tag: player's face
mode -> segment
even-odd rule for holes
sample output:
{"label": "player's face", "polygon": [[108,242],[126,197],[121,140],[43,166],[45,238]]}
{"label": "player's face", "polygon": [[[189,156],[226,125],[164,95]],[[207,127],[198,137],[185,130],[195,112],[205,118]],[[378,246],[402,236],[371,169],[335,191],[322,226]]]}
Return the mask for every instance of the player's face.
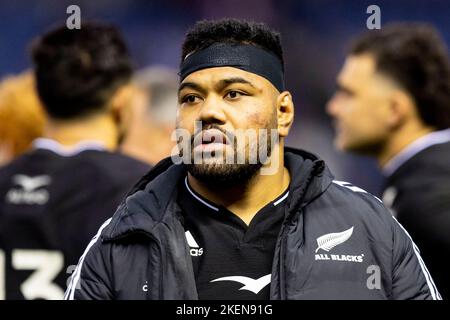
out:
{"label": "player's face", "polygon": [[133,114],[136,110],[132,107],[135,102],[138,88],[130,84],[126,84],[119,88],[116,92],[111,99],[110,106],[110,111],[112,116],[116,123],[118,135],[118,145],[122,144],[123,141],[126,137],[132,125],[134,125],[133,120]]}
{"label": "player's face", "polygon": [[346,151],[351,151],[375,155],[377,154],[387,140],[389,132],[389,115],[390,95],[392,91],[392,82],[386,77],[376,71],[376,63],[374,58],[370,55],[352,55],[347,58],[344,65],[337,78],[337,90],[328,103],[327,108],[327,112],[333,117],[336,131],[335,144],[338,149]]}
{"label": "player's face", "polygon": [[14,156],[12,150],[11,143],[5,139],[0,138],[0,167],[5,165],[9,163],[13,158]]}
{"label": "player's face", "polygon": [[[247,139],[243,145],[232,142],[237,131],[254,130],[257,138],[261,129],[266,131],[270,138],[270,131],[277,128],[277,119],[276,104],[279,93],[268,80],[255,74],[231,67],[217,67],[200,70],[187,76],[180,85],[179,94],[179,110],[177,120],[177,128],[186,130],[191,134],[192,158],[193,162],[195,154],[215,154],[214,158],[204,157],[202,163],[189,166],[191,174],[200,178],[217,178],[217,180],[233,180],[237,176],[245,177],[255,173],[262,165],[260,160],[257,164],[249,164],[249,155],[257,151],[261,143],[260,139],[251,143]],[[245,164],[228,163],[224,160],[230,152],[237,156],[245,157]],[[194,138],[203,134],[203,137],[214,134],[216,142],[210,143],[209,139],[202,139],[200,144],[194,142]],[[201,130],[196,132],[195,121],[201,121]],[[268,155],[270,155],[271,144],[265,143]]]}

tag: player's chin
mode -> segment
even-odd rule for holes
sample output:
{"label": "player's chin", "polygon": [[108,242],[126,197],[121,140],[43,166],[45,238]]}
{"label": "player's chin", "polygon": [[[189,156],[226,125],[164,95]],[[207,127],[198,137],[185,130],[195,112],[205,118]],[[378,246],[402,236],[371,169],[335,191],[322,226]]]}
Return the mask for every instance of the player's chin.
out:
{"label": "player's chin", "polygon": [[337,149],[343,152],[353,153],[364,154],[368,152],[368,145],[366,142],[353,139],[353,140],[349,139],[345,139],[341,138],[336,140],[335,143]]}
{"label": "player's chin", "polygon": [[351,141],[342,136],[337,136],[334,141],[334,145],[336,149],[342,152],[351,152],[355,151],[356,148],[357,150],[357,145]]}
{"label": "player's chin", "polygon": [[340,151],[347,151],[348,145],[348,144],[345,140],[341,135],[336,135],[333,142],[336,149]]}
{"label": "player's chin", "polygon": [[244,183],[254,176],[260,168],[262,164],[231,164],[211,163],[207,164],[203,163],[204,164],[193,164],[187,165],[188,172],[200,181],[211,185],[214,187],[228,187],[242,183]]}

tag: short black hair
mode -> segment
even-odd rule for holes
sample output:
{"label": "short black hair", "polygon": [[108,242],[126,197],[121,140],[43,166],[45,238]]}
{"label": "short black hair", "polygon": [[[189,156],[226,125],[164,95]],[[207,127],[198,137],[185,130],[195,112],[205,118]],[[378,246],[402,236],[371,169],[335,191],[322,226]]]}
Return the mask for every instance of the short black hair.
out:
{"label": "short black hair", "polygon": [[208,47],[216,43],[247,44],[251,44],[264,49],[276,55],[284,67],[283,53],[281,43],[280,34],[262,23],[249,22],[244,20],[230,19],[223,19],[221,20],[203,20],[196,23],[194,27],[187,31],[182,48],[182,53],[181,62],[189,54]]}
{"label": "short black hair", "polygon": [[350,53],[356,55],[368,53],[373,55],[376,61],[377,70],[388,76],[405,89],[414,99],[421,118],[425,123],[438,129],[445,129],[450,127],[450,61],[447,49],[437,30],[433,27],[424,23],[399,23],[385,26],[378,30],[369,31],[358,38],[353,42]]}
{"label": "short black hair", "polygon": [[65,26],[59,27],[45,34],[32,45],[32,56],[36,77],[37,91],[49,116],[58,119],[71,119],[86,116],[103,110],[118,88],[130,81],[132,73],[132,65],[128,50],[118,30],[112,25],[90,22],[81,25],[81,29],[69,29]]}

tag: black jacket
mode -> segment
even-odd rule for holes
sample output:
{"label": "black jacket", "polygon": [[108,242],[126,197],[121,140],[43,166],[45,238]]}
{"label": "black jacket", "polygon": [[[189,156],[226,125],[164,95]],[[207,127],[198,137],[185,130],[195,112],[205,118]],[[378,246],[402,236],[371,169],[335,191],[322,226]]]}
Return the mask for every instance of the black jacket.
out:
{"label": "black jacket", "polygon": [[[272,299],[437,299],[439,295],[411,240],[378,199],[360,189],[344,183],[333,181],[333,177],[323,162],[307,152],[286,148],[285,165],[291,174],[290,196],[286,205],[286,216],[280,232],[274,254],[270,292]],[[186,176],[186,168],[182,165],[172,165],[170,158],[161,162],[141,180],[120,207],[113,217],[104,224],[92,241],[81,258],[66,294],[65,299],[198,299],[191,258],[185,236],[182,214],[176,201],[177,183]]]}
{"label": "black jacket", "polygon": [[386,188],[395,194],[395,198],[392,204],[392,208],[396,214],[399,221],[410,233],[417,245],[444,298],[450,297],[450,274],[447,263],[450,258],[450,142],[434,145],[420,152],[407,161],[394,172],[388,179]]}

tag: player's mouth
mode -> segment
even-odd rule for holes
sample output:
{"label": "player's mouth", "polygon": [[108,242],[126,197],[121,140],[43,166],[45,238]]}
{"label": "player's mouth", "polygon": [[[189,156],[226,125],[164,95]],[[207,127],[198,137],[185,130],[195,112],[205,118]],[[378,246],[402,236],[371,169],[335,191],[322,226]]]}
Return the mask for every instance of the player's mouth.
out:
{"label": "player's mouth", "polygon": [[342,126],[340,122],[338,120],[335,120],[332,122],[332,126],[336,132],[340,132],[342,130]]}
{"label": "player's mouth", "polygon": [[194,151],[199,151],[201,152],[218,150],[225,147],[230,144],[228,137],[221,131],[217,129],[208,129],[210,130],[205,130],[199,133],[199,134],[203,135],[201,137],[200,143],[194,147]]}

